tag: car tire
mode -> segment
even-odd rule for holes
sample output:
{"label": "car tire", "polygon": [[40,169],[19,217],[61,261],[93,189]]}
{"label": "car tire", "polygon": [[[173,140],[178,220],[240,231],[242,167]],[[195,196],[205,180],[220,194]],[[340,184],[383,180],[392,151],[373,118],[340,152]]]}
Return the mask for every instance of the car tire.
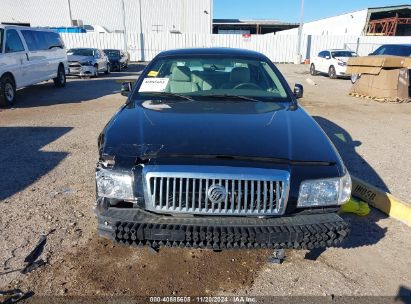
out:
{"label": "car tire", "polygon": [[65,86],[66,84],[66,77],[64,67],[61,65],[59,65],[57,73],[57,77],[53,79],[55,87],[56,87],[60,88]]}
{"label": "car tire", "polygon": [[312,63],[310,66],[310,73],[313,77],[314,76],[318,75],[318,73],[315,69],[315,65]]}
{"label": "car tire", "polygon": [[361,74],[351,74],[351,75],[350,79],[352,84],[355,84],[356,80],[357,82],[358,80],[361,76]]}
{"label": "car tire", "polygon": [[105,74],[110,74],[111,70],[110,64],[107,64],[107,65],[106,69]]}
{"label": "car tire", "polygon": [[16,87],[14,81],[12,77],[8,75],[4,75],[0,80],[0,106],[5,107],[9,107],[13,105],[15,101],[16,97]]}
{"label": "car tire", "polygon": [[329,69],[328,73],[329,77],[329,78],[334,79],[338,78],[337,77],[336,73],[335,68],[334,66],[330,66]]}

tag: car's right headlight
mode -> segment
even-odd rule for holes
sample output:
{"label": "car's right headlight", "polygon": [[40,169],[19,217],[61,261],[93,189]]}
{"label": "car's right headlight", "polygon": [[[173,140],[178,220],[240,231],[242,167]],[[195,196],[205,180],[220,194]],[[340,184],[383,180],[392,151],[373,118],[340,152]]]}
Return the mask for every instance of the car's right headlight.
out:
{"label": "car's right headlight", "polygon": [[111,198],[128,201],[134,200],[133,185],[133,178],[131,174],[127,172],[121,172],[100,168],[96,173],[96,178],[97,192],[98,196],[102,197]]}
{"label": "car's right headlight", "polygon": [[298,200],[297,207],[311,207],[324,206],[339,205],[343,204],[349,200],[351,195],[351,189],[352,185],[350,176],[347,171],[344,176],[340,178],[334,178],[314,180],[307,180],[302,182],[300,186],[299,195]]}

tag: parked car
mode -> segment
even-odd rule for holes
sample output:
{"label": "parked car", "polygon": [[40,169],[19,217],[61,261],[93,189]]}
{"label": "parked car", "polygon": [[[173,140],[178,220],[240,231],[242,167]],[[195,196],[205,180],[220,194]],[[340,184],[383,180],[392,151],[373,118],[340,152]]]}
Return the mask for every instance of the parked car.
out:
{"label": "parked car", "polygon": [[108,58],[111,65],[112,70],[120,71],[128,67],[129,58],[127,53],[121,50],[113,49],[103,49],[104,52]]}
{"label": "parked car", "polygon": [[327,74],[332,79],[342,77],[351,76],[345,73],[346,71],[348,58],[357,56],[357,54],[351,50],[341,49],[332,49],[330,50],[325,50],[318,53],[318,56],[314,57],[311,61],[310,70],[310,74],[314,76],[320,73]]}
{"label": "parked car", "polygon": [[[369,56],[396,56],[407,57],[411,57],[411,44],[385,44],[387,45],[382,45],[376,49],[376,50],[369,54]],[[352,74],[351,77],[351,82],[354,84],[361,76],[361,74]]]}
{"label": "parked car", "polygon": [[72,76],[89,77],[98,77],[100,72],[104,72],[105,74],[109,74],[111,70],[111,66],[108,58],[102,50],[93,48],[74,48],[67,51],[69,67],[69,71],[68,74]]}
{"label": "parked car", "polygon": [[9,106],[13,105],[16,99],[16,90],[34,84],[52,79],[56,87],[64,87],[66,83],[67,59],[64,43],[58,33],[45,29],[14,26],[0,25],[0,106]]}
{"label": "parked car", "polygon": [[296,101],[303,96],[303,85],[296,85],[292,92],[281,73],[265,55],[247,50],[211,48],[207,49],[187,49],[162,52],[153,59],[133,86],[130,82],[122,84],[122,94],[128,96],[127,102],[105,127],[98,139],[99,161],[96,170],[97,197],[95,211],[97,215],[99,234],[128,245],[171,246],[214,249],[239,248],[309,248],[338,245],[343,241],[350,228],[337,213],[340,205],[349,200],[351,192],[351,178],[336,149],[321,128]]}

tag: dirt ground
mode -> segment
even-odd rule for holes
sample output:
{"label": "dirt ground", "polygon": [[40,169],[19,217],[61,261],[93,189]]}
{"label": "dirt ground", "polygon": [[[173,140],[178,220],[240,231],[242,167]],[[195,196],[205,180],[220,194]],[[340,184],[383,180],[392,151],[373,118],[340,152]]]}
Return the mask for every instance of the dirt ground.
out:
{"label": "dirt ground", "polygon": [[[141,66],[134,65],[128,71],[88,80],[70,79],[65,89],[55,89],[51,83],[37,85],[18,92],[18,102],[14,108],[0,110],[0,230],[0,290],[19,288],[24,291],[33,291],[35,295],[83,296],[88,295],[165,295],[313,295],[383,295],[388,296],[411,295],[411,241],[410,237],[411,228],[374,210],[368,217],[345,216],[351,223],[353,231],[343,248],[330,248],[323,252],[287,251],[286,261],[282,265],[267,263],[268,250],[212,252],[204,250],[162,249],[157,254],[145,248],[130,248],[118,246],[95,235],[96,223],[91,209],[94,202],[94,170],[97,159],[97,136],[108,120],[126,100],[119,94],[119,79],[136,78]],[[307,66],[281,65],[279,67],[291,84],[302,83],[305,88],[305,96],[301,103],[316,119],[334,142],[351,172],[371,183],[389,191],[407,201],[411,201],[410,178],[411,169],[410,150],[411,104],[383,104],[346,96],[351,84],[346,80],[332,80],[321,76],[313,77],[306,73]],[[47,242],[41,257],[48,263],[25,276],[18,271],[24,266],[24,258],[36,244],[41,233],[47,233]],[[305,80],[310,77],[317,85],[310,85]]]}

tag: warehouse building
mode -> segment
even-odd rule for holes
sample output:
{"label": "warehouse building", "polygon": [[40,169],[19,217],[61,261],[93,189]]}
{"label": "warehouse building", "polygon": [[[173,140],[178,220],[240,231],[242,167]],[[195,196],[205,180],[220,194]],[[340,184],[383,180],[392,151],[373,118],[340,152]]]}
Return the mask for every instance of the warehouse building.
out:
{"label": "warehouse building", "polygon": [[86,0],[1,0],[0,23],[9,23],[36,26],[64,27],[81,26],[89,30],[94,30],[100,32],[124,32],[122,31],[149,33],[155,32],[160,33],[212,33],[212,0]]}
{"label": "warehouse building", "polygon": [[[399,6],[393,6],[370,8],[319,20],[305,23],[303,27],[303,34],[308,35],[354,35],[358,36],[365,35],[392,36],[411,36],[411,5],[401,5]],[[297,34],[299,29],[291,29],[278,32],[276,33],[282,35]]]}

